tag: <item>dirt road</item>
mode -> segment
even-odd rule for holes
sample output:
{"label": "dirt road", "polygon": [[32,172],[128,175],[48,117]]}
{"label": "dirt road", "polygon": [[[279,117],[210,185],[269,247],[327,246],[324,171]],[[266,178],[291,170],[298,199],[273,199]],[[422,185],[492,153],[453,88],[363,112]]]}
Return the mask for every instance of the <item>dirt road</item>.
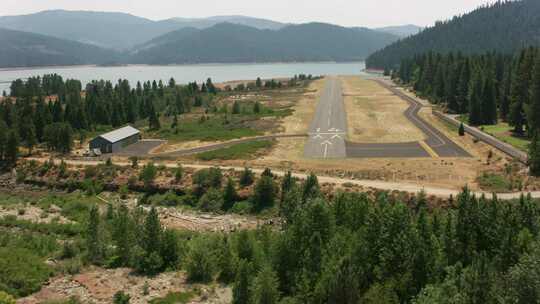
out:
{"label": "dirt road", "polygon": [[[445,198],[458,195],[461,192],[458,190],[445,188],[398,182],[392,182],[368,180],[359,180],[343,178],[339,178],[326,176],[318,176],[319,182],[322,183],[334,184],[340,186],[348,184],[368,188],[389,191],[400,191],[412,193],[416,193],[423,191],[428,195],[432,195],[438,197]],[[67,164],[77,166],[77,165],[88,166],[103,164],[105,161],[64,160]],[[497,193],[499,199],[507,200],[510,199],[517,199],[523,194],[528,194],[524,192],[516,192],[512,193]],[[216,167],[211,165],[189,164],[181,164],[185,168],[189,168],[198,170]],[[217,166],[223,170],[243,171],[244,167],[224,166]],[[303,173],[293,173],[293,176],[299,179],[306,179],[308,175]],[[477,191],[472,193],[478,196],[485,195],[490,197],[491,193],[487,192]],[[540,198],[540,191],[530,192],[530,195],[534,198]],[[283,176],[287,173],[284,171],[271,171],[278,176]],[[115,165],[126,166],[132,165],[127,162],[116,162]],[[39,162],[44,162],[49,159],[32,158],[28,158],[28,160],[35,160]],[[253,169],[253,173],[260,174],[265,170],[261,169]],[[177,164],[165,164],[166,167],[171,168],[177,167]],[[55,160],[56,164],[60,164],[61,160]]]}

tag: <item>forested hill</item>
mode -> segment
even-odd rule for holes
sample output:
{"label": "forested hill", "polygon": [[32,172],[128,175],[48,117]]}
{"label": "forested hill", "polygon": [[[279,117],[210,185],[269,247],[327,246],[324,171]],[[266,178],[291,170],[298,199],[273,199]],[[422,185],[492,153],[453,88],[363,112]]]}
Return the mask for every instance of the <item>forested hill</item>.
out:
{"label": "forested hill", "polygon": [[94,46],[73,41],[65,40],[43,35],[5,29],[0,29],[0,67],[42,66],[55,65],[70,65],[91,64],[112,63],[117,61],[119,56],[113,51],[104,49]]}
{"label": "forested hill", "polygon": [[371,68],[395,68],[403,58],[411,58],[415,55],[432,51],[443,53],[460,51],[465,54],[480,53],[493,50],[504,53],[511,53],[530,45],[540,45],[540,0],[523,0],[522,1],[500,2],[487,6],[483,6],[468,14],[455,17],[451,20],[444,22],[438,22],[434,27],[428,28],[417,35],[398,41],[371,55],[367,61],[367,66]]}
{"label": "forested hill", "polygon": [[191,29],[189,33],[184,29],[155,39],[148,45],[134,52],[128,60],[133,63],[165,64],[200,63],[263,62],[323,61],[346,61],[363,60],[371,53],[397,40],[397,36],[362,28],[348,28],[322,23],[313,23],[298,25],[290,25],[278,30],[263,30],[236,24],[222,23],[207,29],[199,30]]}

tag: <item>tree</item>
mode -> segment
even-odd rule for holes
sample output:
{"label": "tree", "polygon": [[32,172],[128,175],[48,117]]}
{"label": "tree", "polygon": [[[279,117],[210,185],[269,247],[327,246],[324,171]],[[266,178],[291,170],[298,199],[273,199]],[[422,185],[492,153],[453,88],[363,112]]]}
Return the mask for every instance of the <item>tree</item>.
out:
{"label": "tree", "polygon": [[213,278],[216,271],[215,262],[213,258],[212,253],[209,249],[212,245],[210,240],[202,236],[196,238],[191,241],[188,254],[186,258],[186,268],[188,280],[192,282],[201,282],[203,283],[210,282]]}
{"label": "tree", "polygon": [[241,109],[240,106],[239,102],[235,100],[232,107],[232,114],[237,115],[235,114],[240,114]]}
{"label": "tree", "polygon": [[458,131],[459,136],[464,136],[465,134],[465,130],[464,125],[465,124],[461,123],[460,124]]}
{"label": "tree", "polygon": [[254,280],[251,295],[252,299],[252,303],[263,304],[273,304],[278,303],[280,297],[278,280],[277,276],[270,266],[264,265],[258,273]]}
{"label": "tree", "polygon": [[261,107],[262,107],[260,103],[257,100],[254,104],[253,109],[253,113],[255,114],[259,114],[261,111]]}
{"label": "tree", "polygon": [[14,130],[10,130],[8,133],[7,140],[5,148],[4,157],[6,161],[9,165],[15,165],[17,161],[19,153],[18,147],[19,145],[19,141],[18,136]]}
{"label": "tree", "polygon": [[233,299],[232,304],[246,304],[250,303],[251,296],[250,289],[250,275],[252,268],[251,264],[245,260],[241,260],[239,263],[238,269],[235,281],[233,287]]}
{"label": "tree", "polygon": [[529,146],[529,170],[531,175],[534,176],[540,176],[540,140],[539,131],[536,131]]}
{"label": "tree", "polygon": [[89,261],[95,264],[99,264],[103,261],[104,257],[104,250],[102,236],[102,230],[99,211],[98,207],[94,205],[90,210],[89,218],[86,230],[86,243],[88,252],[87,256]]}
{"label": "tree", "polygon": [[281,187],[281,201],[283,202],[288,192],[295,186],[296,182],[295,178],[292,175],[291,171],[288,171],[284,176],[282,180]]}
{"label": "tree", "polygon": [[230,178],[228,178],[225,188],[223,196],[223,202],[224,200],[223,208],[224,210],[228,210],[233,207],[233,206],[236,201],[237,197],[237,193],[235,187],[234,181]]}
{"label": "tree", "polygon": [[252,185],[254,181],[254,176],[253,172],[249,168],[245,167],[240,176],[239,182],[242,187],[246,187]]}
{"label": "tree", "polygon": [[260,77],[259,76],[256,80],[256,86],[257,88],[261,88],[262,86],[262,81]]}
{"label": "tree", "polygon": [[199,200],[198,207],[201,210],[207,212],[217,212],[224,209],[224,197],[221,191],[215,188],[211,188],[205,192]]}
{"label": "tree", "polygon": [[305,204],[309,199],[312,199],[318,196],[320,191],[318,180],[317,176],[315,174],[311,173],[307,178],[304,183],[302,187],[302,200]]}
{"label": "tree", "polygon": [[266,176],[262,176],[257,183],[255,187],[254,192],[252,199],[253,204],[256,210],[260,211],[266,208],[272,207],[274,204],[276,196],[276,189],[275,184],[272,177]]}
{"label": "tree", "polygon": [[163,270],[164,262],[161,255],[162,246],[163,229],[160,222],[157,211],[154,206],[152,208],[146,217],[142,233],[141,243],[141,247],[144,251],[142,256],[138,257],[138,271],[146,274],[153,275],[157,274],[159,271]]}
{"label": "tree", "polygon": [[157,174],[157,169],[153,163],[149,162],[143,167],[141,172],[139,176],[139,181],[143,181],[144,185],[146,188],[150,188],[153,184]]}
{"label": "tree", "polygon": [[218,280],[222,282],[227,284],[232,282],[235,278],[236,272],[236,267],[233,254],[231,251],[231,248],[229,244],[229,239],[227,235],[225,235],[222,240],[221,244],[217,264],[219,270],[220,268],[220,274],[219,272]]}
{"label": "tree", "polygon": [[527,118],[530,132],[536,132],[540,131],[540,55],[537,55],[536,62],[534,66],[530,91],[530,105],[527,112]]}

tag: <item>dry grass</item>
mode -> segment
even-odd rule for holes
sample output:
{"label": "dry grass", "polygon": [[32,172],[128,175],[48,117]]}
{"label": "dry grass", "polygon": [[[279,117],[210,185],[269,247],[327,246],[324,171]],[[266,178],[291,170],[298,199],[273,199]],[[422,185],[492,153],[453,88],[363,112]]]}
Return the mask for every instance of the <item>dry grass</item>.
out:
{"label": "dry grass", "polygon": [[404,116],[403,112],[409,107],[407,103],[373,81],[356,76],[341,76],[345,98],[344,98],[349,128],[349,140],[355,142],[378,143],[387,143],[421,141],[425,139],[425,135]]}

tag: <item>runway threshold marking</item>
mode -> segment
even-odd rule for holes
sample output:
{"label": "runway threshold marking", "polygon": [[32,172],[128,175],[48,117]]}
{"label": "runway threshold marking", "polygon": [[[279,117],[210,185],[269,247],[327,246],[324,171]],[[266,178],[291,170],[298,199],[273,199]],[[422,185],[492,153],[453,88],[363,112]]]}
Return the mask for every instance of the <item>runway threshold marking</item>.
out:
{"label": "runway threshold marking", "polygon": [[424,141],[419,141],[419,143],[426,152],[433,158],[439,158],[439,155]]}

